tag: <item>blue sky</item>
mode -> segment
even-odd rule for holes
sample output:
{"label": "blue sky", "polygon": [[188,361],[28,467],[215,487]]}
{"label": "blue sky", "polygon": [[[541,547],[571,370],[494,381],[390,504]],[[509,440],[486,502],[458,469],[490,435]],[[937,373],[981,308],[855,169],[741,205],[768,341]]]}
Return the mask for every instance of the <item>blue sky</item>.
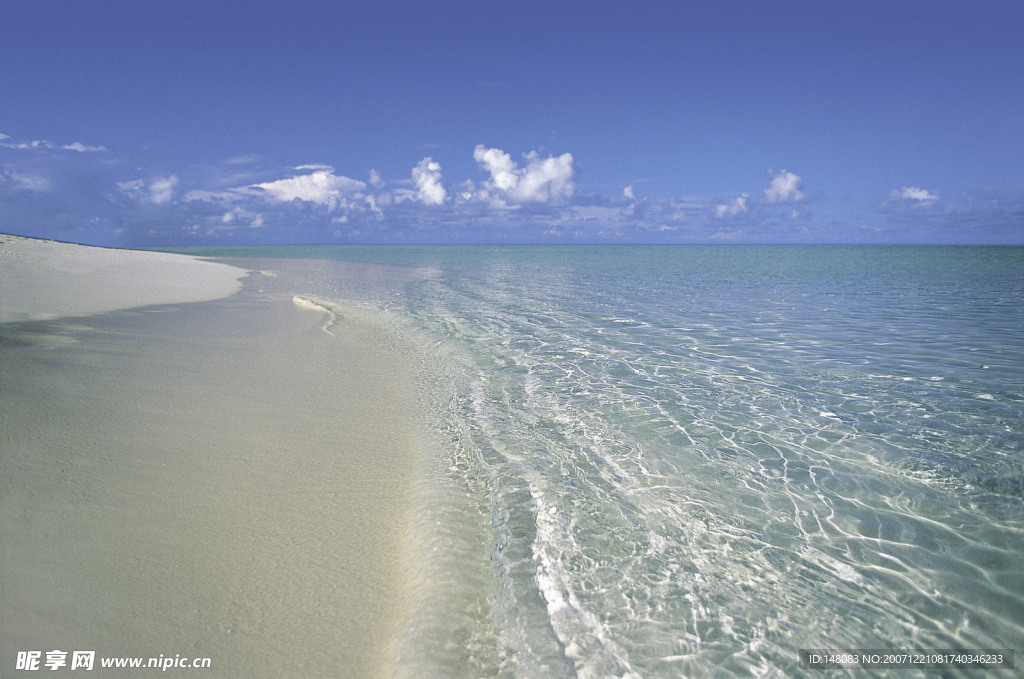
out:
{"label": "blue sky", "polygon": [[96,244],[129,246],[306,243],[620,243],[1024,243],[1024,2],[939,0],[604,2],[454,2],[194,0],[9,0],[0,14],[0,231]]}

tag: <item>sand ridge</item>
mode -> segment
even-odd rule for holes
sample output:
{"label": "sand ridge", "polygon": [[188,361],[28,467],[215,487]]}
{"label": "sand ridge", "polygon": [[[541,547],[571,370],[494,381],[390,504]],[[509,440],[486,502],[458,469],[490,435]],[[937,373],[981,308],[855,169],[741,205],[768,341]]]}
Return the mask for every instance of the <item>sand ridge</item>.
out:
{"label": "sand ridge", "polygon": [[169,253],[112,249],[0,234],[0,322],[42,320],[89,315],[156,304],[172,304],[212,300],[233,294],[241,288],[240,280],[247,272],[238,268],[189,256]]}

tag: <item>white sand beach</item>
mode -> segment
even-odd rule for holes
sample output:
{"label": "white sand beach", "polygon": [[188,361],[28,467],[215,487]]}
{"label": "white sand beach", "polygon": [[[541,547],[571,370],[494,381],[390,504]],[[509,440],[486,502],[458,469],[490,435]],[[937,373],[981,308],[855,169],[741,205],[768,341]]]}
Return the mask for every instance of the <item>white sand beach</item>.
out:
{"label": "white sand beach", "polygon": [[87,315],[153,304],[183,303],[221,298],[234,293],[241,287],[238,281],[246,271],[226,265],[168,253],[121,250],[86,246],[0,234],[0,322],[47,319],[59,317]]}
{"label": "white sand beach", "polygon": [[399,344],[371,320],[346,316],[325,334],[323,313],[294,305],[289,290],[264,287],[278,281],[254,272],[238,293],[240,269],[181,256],[93,248],[0,236],[0,407],[0,657],[6,677],[20,651],[96,651],[95,676],[127,676],[126,670],[100,669],[99,658],[113,656],[211,658],[210,670],[172,669],[168,673],[224,677],[387,677],[386,649],[404,606],[407,519],[419,433],[410,367]]}

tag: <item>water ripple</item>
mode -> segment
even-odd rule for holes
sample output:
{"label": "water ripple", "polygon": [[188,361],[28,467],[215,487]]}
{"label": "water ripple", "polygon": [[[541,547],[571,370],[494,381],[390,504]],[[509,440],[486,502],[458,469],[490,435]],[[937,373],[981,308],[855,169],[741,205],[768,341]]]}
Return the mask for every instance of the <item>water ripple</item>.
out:
{"label": "water ripple", "polygon": [[1018,556],[1024,543],[1024,394],[1024,315],[1011,307],[977,304],[983,298],[1021,299],[1021,280],[994,275],[977,252],[975,289],[945,275],[928,252],[916,252],[915,270],[894,273],[884,264],[893,253],[879,250],[874,263],[854,250],[829,253],[830,274],[803,260],[776,265],[763,252],[742,251],[737,262],[712,254],[716,268],[678,252],[649,269],[603,253],[568,253],[562,261],[531,253],[458,264],[460,276],[438,275],[416,287],[407,312],[412,321],[443,340],[462,394],[444,416],[452,423],[447,483],[465,488],[486,519],[491,565],[487,604],[491,625],[474,632],[480,655],[490,645],[495,673],[520,676],[567,661],[578,676],[789,675],[797,671],[799,647],[1023,647],[1024,590]]}

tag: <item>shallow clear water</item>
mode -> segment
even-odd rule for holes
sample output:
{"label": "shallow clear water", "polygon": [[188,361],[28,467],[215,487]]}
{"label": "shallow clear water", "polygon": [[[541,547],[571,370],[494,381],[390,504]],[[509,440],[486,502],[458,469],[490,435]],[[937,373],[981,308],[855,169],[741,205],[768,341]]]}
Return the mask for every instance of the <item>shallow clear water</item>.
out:
{"label": "shallow clear water", "polygon": [[436,437],[421,474],[422,506],[416,525],[418,599],[394,650],[399,673],[408,676],[787,676],[799,672],[799,648],[1024,648],[1024,248],[728,247],[460,247],[319,249],[291,254],[412,267],[400,287],[370,289],[342,276],[320,276],[307,290],[323,298],[356,296],[384,308],[427,348],[422,387]]}

